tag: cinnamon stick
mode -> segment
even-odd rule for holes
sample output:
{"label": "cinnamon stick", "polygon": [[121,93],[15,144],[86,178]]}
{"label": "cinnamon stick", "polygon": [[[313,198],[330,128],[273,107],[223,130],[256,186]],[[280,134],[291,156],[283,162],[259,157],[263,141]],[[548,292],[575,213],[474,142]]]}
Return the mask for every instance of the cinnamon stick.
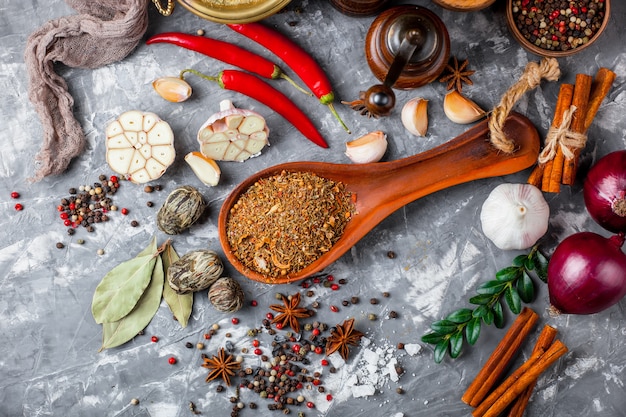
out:
{"label": "cinnamon stick", "polygon": [[[535,380],[515,399],[506,417],[523,417],[524,412],[538,380]],[[542,350],[547,350],[552,343],[556,336],[557,330],[549,325],[545,325],[534,347],[532,354],[534,354]]]}
{"label": "cinnamon stick", "polygon": [[467,389],[462,397],[462,401],[474,407],[480,404],[505,371],[516,353],[534,326],[538,319],[538,315],[530,308],[524,307],[518,316],[472,382]]}
{"label": "cinnamon stick", "polygon": [[533,363],[529,365],[523,364],[520,368],[524,367],[524,370],[519,375],[508,377],[514,380],[509,383],[506,381],[509,385],[507,389],[502,392],[493,404],[480,416],[485,417],[497,417],[531,384],[546,370],[557,360],[569,350],[560,340],[556,340],[544,353],[536,357],[532,356]]}
{"label": "cinnamon stick", "polygon": [[[583,121],[581,122],[580,133],[586,133],[593,121],[604,99],[607,95],[611,88],[616,76],[614,72],[606,68],[600,68],[597,72],[591,86]],[[565,165],[562,183],[568,185],[573,185],[575,181],[581,149],[574,150],[575,157],[571,160],[567,161]]]}
{"label": "cinnamon stick", "polygon": [[526,183],[536,186],[537,188],[541,188],[543,175],[544,175],[545,165],[540,163],[538,163],[531,172],[531,173]]}
{"label": "cinnamon stick", "polygon": [[[542,182],[542,191],[554,193],[558,193],[560,191],[560,187],[565,160],[561,146],[557,145],[556,150],[556,154],[552,162],[552,168],[549,175],[544,174],[544,177],[548,177]],[[552,126],[553,128],[557,128],[562,124],[564,114],[570,107],[573,103],[573,97],[575,93],[575,86],[571,84],[567,84],[561,84],[553,117]]]}

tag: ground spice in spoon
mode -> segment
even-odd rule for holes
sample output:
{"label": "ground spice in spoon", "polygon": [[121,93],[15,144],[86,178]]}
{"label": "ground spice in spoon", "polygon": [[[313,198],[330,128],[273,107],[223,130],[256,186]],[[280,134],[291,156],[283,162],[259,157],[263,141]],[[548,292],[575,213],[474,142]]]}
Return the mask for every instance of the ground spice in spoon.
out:
{"label": "ground spice in spoon", "polygon": [[279,174],[261,179],[254,184],[240,197],[231,210],[227,223],[227,236],[234,255],[247,267],[267,277],[278,277],[299,271],[328,251],[341,236],[345,227],[355,212],[352,194],[346,190],[345,185],[307,172],[283,172]]}

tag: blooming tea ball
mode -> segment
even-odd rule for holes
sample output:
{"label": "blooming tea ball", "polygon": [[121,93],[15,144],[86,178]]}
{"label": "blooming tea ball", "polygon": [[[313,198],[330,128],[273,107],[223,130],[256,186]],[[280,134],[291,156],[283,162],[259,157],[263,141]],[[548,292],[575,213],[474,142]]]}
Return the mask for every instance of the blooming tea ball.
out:
{"label": "blooming tea ball", "polygon": [[167,279],[170,286],[174,291],[180,294],[205,290],[215,283],[221,275],[224,268],[221,260],[216,252],[209,250],[196,250],[188,253],[175,262],[171,264],[167,271]]}
{"label": "blooming tea ball", "polygon": [[191,186],[181,186],[171,192],[157,214],[157,224],[160,230],[167,234],[171,235],[180,234],[192,225],[200,218],[207,206],[202,194],[195,188]]}
{"label": "blooming tea ball", "polygon": [[235,312],[242,308],[244,301],[244,293],[239,283],[231,277],[221,277],[210,288],[208,294],[209,299],[214,308],[222,312]]}

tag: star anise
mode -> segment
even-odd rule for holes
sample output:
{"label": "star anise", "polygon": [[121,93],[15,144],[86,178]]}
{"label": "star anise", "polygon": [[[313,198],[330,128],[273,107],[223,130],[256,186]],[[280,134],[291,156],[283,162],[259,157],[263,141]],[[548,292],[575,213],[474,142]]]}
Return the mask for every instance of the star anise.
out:
{"label": "star anise", "polygon": [[354,329],[354,318],[345,321],[341,324],[336,326],[334,330],[331,330],[331,336],[327,338],[326,347],[326,355],[328,356],[337,351],[338,351],[341,356],[344,360],[347,360],[350,351],[349,346],[358,346],[360,339],[365,335],[361,332]]}
{"label": "star anise", "polygon": [[211,358],[205,357],[202,366],[211,370],[205,381],[209,382],[219,377],[228,385],[230,386],[230,377],[236,374],[234,373],[241,368],[241,364],[231,355],[226,353],[225,349],[221,348],[218,353],[218,355]]}
{"label": "star anise", "polygon": [[446,75],[440,78],[440,82],[447,83],[447,90],[451,90],[456,89],[460,94],[464,83],[468,85],[473,85],[472,81],[469,77],[475,73],[475,71],[466,69],[469,63],[467,59],[459,65],[457,58],[453,56],[453,65],[448,64],[445,69]]}
{"label": "star anise", "polygon": [[272,323],[279,323],[284,328],[287,324],[295,333],[299,333],[300,328],[298,319],[303,318],[307,318],[311,316],[311,312],[307,308],[299,307],[301,297],[299,292],[290,297],[282,296],[283,305],[269,305],[270,309],[280,313],[272,321]]}

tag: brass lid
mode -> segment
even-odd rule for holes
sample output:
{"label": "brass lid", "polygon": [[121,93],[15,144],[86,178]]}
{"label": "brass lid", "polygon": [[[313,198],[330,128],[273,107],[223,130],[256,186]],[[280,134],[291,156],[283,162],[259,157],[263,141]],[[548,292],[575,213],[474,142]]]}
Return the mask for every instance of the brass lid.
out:
{"label": "brass lid", "polygon": [[177,0],[184,8],[202,18],[219,23],[245,23],[258,21],[276,13],[288,4],[292,0],[249,0],[245,1],[227,0]]}

